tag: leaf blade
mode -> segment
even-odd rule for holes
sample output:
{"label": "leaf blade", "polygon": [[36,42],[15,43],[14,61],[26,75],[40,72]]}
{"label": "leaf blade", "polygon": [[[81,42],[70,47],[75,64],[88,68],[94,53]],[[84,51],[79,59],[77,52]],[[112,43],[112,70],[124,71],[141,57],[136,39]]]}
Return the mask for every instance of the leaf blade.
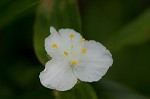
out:
{"label": "leaf blade", "polygon": [[[15,1],[7,1],[7,3],[5,0],[4,5],[0,7],[1,10],[0,11],[2,13],[4,14],[0,14],[0,28],[4,27],[5,26],[9,23],[13,21],[16,17],[17,15],[29,8],[35,5],[41,1],[39,0],[22,0],[24,1],[16,0],[18,1],[13,2]],[[6,2],[6,4],[5,3]]]}
{"label": "leaf blade", "polygon": [[110,48],[111,49],[114,51],[120,50],[121,49],[126,46],[131,45],[136,45],[141,44],[149,40],[150,38],[150,8],[148,8],[144,13],[130,23],[126,26],[124,27],[113,36],[114,37],[109,38],[108,42],[107,43],[107,44]]}
{"label": "leaf blade", "polygon": [[132,89],[128,88],[128,87],[116,82],[112,81],[103,81],[99,82],[95,82],[97,83],[93,84],[93,88],[95,89],[98,96],[98,98],[107,99],[149,99],[149,97],[148,97],[136,92]]}

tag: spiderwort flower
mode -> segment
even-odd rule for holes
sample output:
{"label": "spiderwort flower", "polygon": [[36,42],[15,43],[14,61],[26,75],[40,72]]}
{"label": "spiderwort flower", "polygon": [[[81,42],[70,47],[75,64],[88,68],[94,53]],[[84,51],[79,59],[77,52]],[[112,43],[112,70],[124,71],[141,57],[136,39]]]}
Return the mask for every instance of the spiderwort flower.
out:
{"label": "spiderwort flower", "polygon": [[57,32],[54,27],[50,27],[51,36],[50,34],[45,40],[45,49],[47,53],[52,59],[46,63],[44,71],[41,72],[39,77],[42,84],[44,86],[51,89],[55,89],[61,91],[69,90],[70,89],[76,84],[78,79],[82,81],[89,82],[97,81],[101,79],[103,75],[107,72],[108,68],[112,65],[113,61],[111,53],[100,43],[93,40],[88,40],[90,41],[85,40],[80,34],[72,29],[61,29]]}

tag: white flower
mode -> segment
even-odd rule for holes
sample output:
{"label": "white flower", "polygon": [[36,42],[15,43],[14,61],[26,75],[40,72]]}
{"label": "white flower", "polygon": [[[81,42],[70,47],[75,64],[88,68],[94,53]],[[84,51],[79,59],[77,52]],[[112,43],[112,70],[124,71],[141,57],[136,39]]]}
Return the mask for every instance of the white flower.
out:
{"label": "white flower", "polygon": [[55,89],[61,91],[69,90],[70,89],[76,84],[78,79],[82,81],[89,82],[97,81],[101,79],[103,75],[107,72],[108,68],[113,64],[112,56],[108,50],[100,43],[93,40],[88,41],[84,39],[81,35],[72,29],[61,29],[57,32],[54,27],[50,27],[50,29],[51,35],[46,38],[45,41],[45,49],[48,54],[52,59],[46,63],[44,71],[41,72],[39,77],[42,84],[44,86],[51,89]]}

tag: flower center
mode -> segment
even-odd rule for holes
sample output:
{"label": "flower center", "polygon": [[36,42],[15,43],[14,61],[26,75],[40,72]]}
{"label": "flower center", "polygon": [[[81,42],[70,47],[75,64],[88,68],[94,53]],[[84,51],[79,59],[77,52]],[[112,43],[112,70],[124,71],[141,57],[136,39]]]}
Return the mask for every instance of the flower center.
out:
{"label": "flower center", "polygon": [[[65,50],[64,49],[58,51],[62,51],[63,50],[63,54],[64,54],[66,59],[72,64],[70,65],[76,65],[79,63],[77,62],[80,58],[81,54],[87,53],[85,52],[88,50],[85,50],[87,49],[82,47],[82,42],[83,44],[86,40],[84,38],[80,39],[82,40],[80,41],[76,44],[74,46],[74,43],[72,42],[75,38],[75,35],[74,34],[70,34],[69,36],[71,39],[70,49],[68,50],[69,49]],[[55,49],[58,48],[58,45],[55,43],[50,46]],[[79,46],[78,44],[79,42]]]}

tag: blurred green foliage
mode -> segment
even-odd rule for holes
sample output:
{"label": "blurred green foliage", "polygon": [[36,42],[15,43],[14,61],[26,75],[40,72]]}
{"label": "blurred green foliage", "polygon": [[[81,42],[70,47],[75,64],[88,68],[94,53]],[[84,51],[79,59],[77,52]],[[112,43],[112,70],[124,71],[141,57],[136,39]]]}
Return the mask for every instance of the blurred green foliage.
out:
{"label": "blurred green foliage", "polygon": [[14,0],[1,0],[0,3],[0,13],[1,11],[0,18],[0,26],[1,28],[5,26],[9,23],[14,20],[17,15],[27,9],[37,4],[40,0],[24,0],[22,1],[18,0],[12,1]]}
{"label": "blurred green foliage", "polygon": [[[0,64],[1,68],[0,77],[0,99],[68,99],[98,99],[150,99],[150,78],[149,80],[150,72],[150,60],[149,62],[150,54],[150,0],[82,0],[78,0],[78,5],[75,0],[22,0],[24,1],[16,0],[1,0],[0,3],[0,49]],[[91,83],[91,87],[88,83],[81,83],[75,86],[72,90],[65,92],[56,92],[52,90],[46,88],[41,85],[38,77],[40,72],[45,68],[41,65],[38,60],[39,59],[43,65],[48,59],[44,50],[44,38],[49,35],[49,26],[52,25],[57,29],[62,28],[72,28],[82,33],[86,39],[93,39],[100,42],[108,48],[113,55],[114,63],[105,76],[98,82]],[[81,20],[79,19],[81,14]],[[81,21],[82,23],[82,29],[81,26]],[[36,54],[38,58],[37,60]]]}

